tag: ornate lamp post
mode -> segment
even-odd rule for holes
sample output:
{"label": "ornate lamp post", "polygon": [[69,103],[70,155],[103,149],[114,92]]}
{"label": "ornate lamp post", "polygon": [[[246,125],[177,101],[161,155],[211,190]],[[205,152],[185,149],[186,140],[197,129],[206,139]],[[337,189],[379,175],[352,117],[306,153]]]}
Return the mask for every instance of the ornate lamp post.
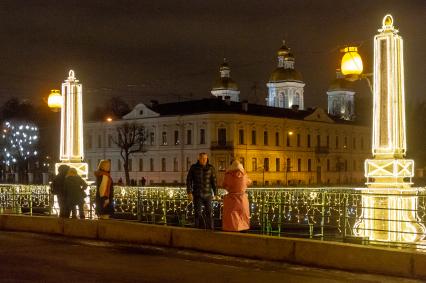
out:
{"label": "ornate lamp post", "polygon": [[425,235],[425,226],[419,222],[416,213],[418,202],[416,194],[416,188],[412,188],[411,179],[414,175],[414,161],[406,158],[405,102],[403,56],[403,40],[393,25],[393,19],[391,15],[387,15],[383,18],[382,27],[374,38],[374,77],[373,100],[373,121],[372,150],[373,158],[365,160],[365,173],[367,189],[363,189],[362,202],[363,209],[361,218],[354,228],[355,234],[368,237],[370,240],[400,242],[414,242],[423,239]]}

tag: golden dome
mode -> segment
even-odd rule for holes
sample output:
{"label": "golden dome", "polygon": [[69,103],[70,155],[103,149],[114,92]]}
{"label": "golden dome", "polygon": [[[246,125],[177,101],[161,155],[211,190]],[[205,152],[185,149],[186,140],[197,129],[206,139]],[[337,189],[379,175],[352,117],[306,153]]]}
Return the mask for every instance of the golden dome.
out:
{"label": "golden dome", "polygon": [[212,90],[225,90],[223,89],[232,90],[238,90],[238,86],[236,82],[229,77],[219,77],[213,85]]}
{"label": "golden dome", "polygon": [[282,67],[280,67],[275,69],[272,73],[270,77],[269,82],[289,81],[302,81],[303,79],[301,73],[299,72],[294,69],[286,69]]}

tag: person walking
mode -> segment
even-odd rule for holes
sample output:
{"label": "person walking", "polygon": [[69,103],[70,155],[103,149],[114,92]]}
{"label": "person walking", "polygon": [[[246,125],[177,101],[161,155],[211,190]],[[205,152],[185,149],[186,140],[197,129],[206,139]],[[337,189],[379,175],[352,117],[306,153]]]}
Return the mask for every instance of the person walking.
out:
{"label": "person walking", "polygon": [[223,204],[222,227],[223,231],[233,231],[235,232],[250,229],[250,214],[248,197],[246,193],[247,186],[251,185],[251,181],[248,177],[240,161],[234,160],[231,165],[226,171],[224,179],[223,186],[228,193],[223,198]]}
{"label": "person walking", "polygon": [[96,208],[96,213],[100,219],[108,219],[112,216],[114,212],[113,201],[113,183],[112,179],[110,175],[111,164],[110,160],[101,160],[98,165],[97,171],[95,171],[96,183],[96,194],[95,198]]}
{"label": "person walking", "polygon": [[66,218],[69,218],[71,211],[72,213],[72,218],[77,218],[77,211],[76,206],[79,210],[79,219],[85,219],[84,208],[84,199],[86,196],[85,189],[86,191],[87,186],[86,182],[79,176],[75,168],[69,168],[64,184],[66,204]]}
{"label": "person walking", "polygon": [[59,209],[59,217],[64,218],[66,217],[66,203],[64,185],[65,180],[67,172],[70,168],[68,165],[61,164],[58,168],[58,173],[54,178],[51,184],[50,184],[52,195],[56,195],[58,203]]}
{"label": "person walking", "polygon": [[[187,189],[188,200],[193,202],[195,223],[195,227],[200,228],[204,228],[214,230],[213,211],[212,203],[213,197],[217,195],[216,176],[215,169],[212,165],[208,163],[208,154],[203,152],[199,154],[197,163],[193,164],[188,171],[186,183]],[[204,205],[205,217],[205,225],[201,226],[202,220],[201,210]]]}

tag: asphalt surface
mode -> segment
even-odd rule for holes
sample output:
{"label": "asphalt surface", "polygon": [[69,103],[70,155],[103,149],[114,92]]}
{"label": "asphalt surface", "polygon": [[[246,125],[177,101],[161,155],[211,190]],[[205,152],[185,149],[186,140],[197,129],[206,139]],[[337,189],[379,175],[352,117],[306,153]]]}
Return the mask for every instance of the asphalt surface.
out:
{"label": "asphalt surface", "polygon": [[251,260],[184,250],[170,249],[147,246],[121,244],[27,233],[9,232],[0,231],[0,282],[139,282],[199,282],[203,283],[214,282],[260,282],[264,283],[277,282],[421,282],[413,280],[377,275],[355,273],[306,267],[282,263]]}

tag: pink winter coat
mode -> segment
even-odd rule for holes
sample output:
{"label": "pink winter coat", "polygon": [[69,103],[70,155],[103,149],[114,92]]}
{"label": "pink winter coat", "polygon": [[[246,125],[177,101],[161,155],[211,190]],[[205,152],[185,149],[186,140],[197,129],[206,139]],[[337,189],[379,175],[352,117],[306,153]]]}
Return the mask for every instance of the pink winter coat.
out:
{"label": "pink winter coat", "polygon": [[223,186],[228,192],[223,199],[223,210],[222,223],[224,231],[235,231],[248,230],[250,227],[250,216],[248,196],[245,192],[251,181],[246,174],[238,170],[226,172],[224,179]]}

